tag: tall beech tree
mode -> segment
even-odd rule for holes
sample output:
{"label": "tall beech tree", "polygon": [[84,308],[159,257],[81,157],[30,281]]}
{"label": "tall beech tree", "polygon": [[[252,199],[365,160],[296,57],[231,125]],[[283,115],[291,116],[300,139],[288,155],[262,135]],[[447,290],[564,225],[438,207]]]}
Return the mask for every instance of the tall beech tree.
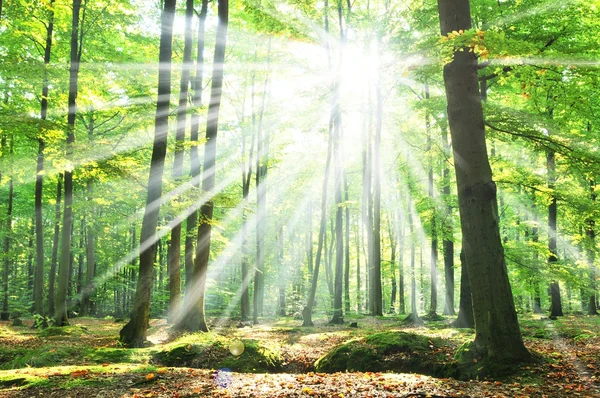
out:
{"label": "tall beech tree", "polygon": [[[71,167],[67,167],[64,171],[64,198],[62,239],[61,244],[58,280],[58,286],[55,298],[55,305],[54,326],[68,326],[67,311],[67,300],[69,280],[69,271],[71,260],[71,250],[72,230],[71,226],[73,222],[73,171]],[[66,150],[67,161],[72,155],[72,148],[75,138],[75,125],[77,113],[77,105],[78,85],[81,55],[83,34],[83,26],[80,26],[80,14],[82,7],[82,0],[73,0],[72,24],[71,29],[69,82],[68,107]]]}
{"label": "tall beech tree", "polygon": [[[211,193],[214,188],[216,171],[217,140],[219,124],[219,116],[223,83],[224,68],[228,23],[228,0],[218,0],[218,22],[213,63],[213,73],[209,106],[207,118],[206,135],[206,140],[203,163],[202,184],[202,191]],[[201,217],[198,228],[196,246],[196,255],[191,284],[192,288],[191,307],[187,308],[178,326],[179,329],[190,331],[209,331],[205,318],[205,295],[207,271],[210,254],[211,236],[211,224],[213,217],[214,203],[211,198],[201,206],[200,211]]]}
{"label": "tall beech tree", "polygon": [[[43,225],[43,179],[44,162],[45,140],[41,132],[38,141],[38,149],[36,173],[35,194],[34,202],[35,204],[35,223],[36,245],[36,259],[34,291],[33,297],[34,301],[33,308],[35,313],[39,314],[43,314],[44,310],[43,303],[44,277],[44,243],[43,234],[44,230]],[[46,25],[46,38],[44,48],[44,70],[43,75],[40,120],[47,120],[48,106],[49,85],[48,72],[48,66],[50,62],[53,38],[54,18],[54,0],[51,0],[48,9],[48,22]]]}
{"label": "tall beech tree", "polygon": [[[446,93],[449,125],[453,144],[464,253],[471,286],[476,333],[474,348],[488,357],[500,360],[521,361],[530,358],[530,354],[524,346],[516,314],[499,231],[496,189],[487,155],[482,105],[478,84],[476,55],[461,47],[454,52],[452,61],[444,66],[443,76]],[[442,35],[471,28],[470,0],[437,0]]]}
{"label": "tall beech tree", "polygon": [[[198,146],[200,122],[200,109],[202,105],[203,78],[204,68],[204,55],[205,29],[208,6],[208,0],[202,0],[200,12],[198,16],[196,64],[195,76],[192,82],[192,87],[193,91],[192,100],[193,110],[191,116],[190,143],[190,175],[192,179],[192,186],[199,191],[200,185],[200,176],[201,170],[198,150]],[[184,310],[188,308],[191,304],[191,300],[192,290],[191,283],[193,271],[195,254],[194,250],[195,234],[197,229],[198,211],[192,208],[186,220],[185,255],[185,269],[186,279],[184,299]]]}
{"label": "tall beech tree", "polygon": [[[193,0],[186,0],[186,6],[184,36],[184,43],[183,60],[181,70],[179,99],[177,111],[174,161],[173,165],[172,176],[175,181],[180,180],[183,175],[184,147],[187,113],[188,91],[189,91],[191,70],[192,66],[192,23],[194,12],[194,4]],[[181,225],[183,221],[183,217],[177,214],[171,232],[170,244],[168,250],[167,270],[169,278],[169,303],[168,322],[172,323],[175,315],[179,310],[181,298],[180,256],[181,238]]]}
{"label": "tall beech tree", "polygon": [[171,72],[172,50],[173,24],[176,4],[176,0],[165,0],[161,18],[161,31],[159,53],[158,93],[155,120],[155,130],[148,184],[146,203],[140,237],[140,254],[138,279],[131,318],[120,332],[120,342],[127,347],[142,347],[146,340],[147,330],[149,326],[150,302],[153,284],[153,272],[156,247],[156,231],[162,193],[162,179],[167,145],[169,106],[171,94]]}

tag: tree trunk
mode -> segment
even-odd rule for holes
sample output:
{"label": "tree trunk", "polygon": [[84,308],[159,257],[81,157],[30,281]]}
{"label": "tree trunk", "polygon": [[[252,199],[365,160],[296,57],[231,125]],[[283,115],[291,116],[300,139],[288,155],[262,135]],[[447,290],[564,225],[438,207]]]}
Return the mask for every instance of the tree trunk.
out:
{"label": "tree trunk", "polygon": [[396,256],[397,240],[394,234],[393,229],[391,223],[391,215],[388,219],[388,227],[390,243],[390,248],[391,256],[390,260],[391,288],[391,294],[389,314],[394,314],[396,309],[395,307],[397,292],[397,287],[395,270],[396,266]]}
{"label": "tree trunk", "polygon": [[286,316],[286,296],[285,292],[286,284],[286,273],[284,261],[284,248],[283,229],[282,225],[279,230],[278,243],[278,249],[279,277],[279,304],[278,302],[279,310],[279,316]]}
{"label": "tree trunk", "polygon": [[[207,118],[205,149],[203,163],[202,192],[212,192],[215,184],[218,126],[222,91],[226,43],[228,23],[228,0],[218,0],[218,22],[213,65],[213,76],[211,88],[211,94]],[[192,277],[192,290],[194,294],[191,307],[185,311],[183,318],[177,327],[181,330],[192,331],[209,331],[205,318],[205,292],[207,271],[210,254],[211,234],[211,222],[213,218],[213,201],[209,200],[200,207],[201,220],[198,227],[196,246],[196,255]]]}
{"label": "tree trunk", "polygon": [[[204,61],[205,23],[207,14],[208,0],[202,0],[201,9],[198,20],[198,36],[195,77],[192,83],[193,93],[192,99],[193,111],[191,117],[190,146],[190,175],[192,179],[191,183],[193,187],[199,191],[200,185],[200,164],[198,152],[198,147],[200,116],[199,112],[202,105],[203,73],[204,69]],[[184,303],[181,316],[191,308],[191,304],[193,269],[195,254],[194,249],[195,235],[197,227],[198,214],[197,209],[193,208],[190,212],[186,220],[185,255],[185,273],[186,277],[185,284]]]}
{"label": "tree trunk", "polygon": [[[266,227],[266,218],[267,214],[266,207],[268,156],[268,146],[269,142],[268,131],[263,138],[262,123],[264,113],[269,75],[267,70],[267,76],[265,77],[261,107],[258,124],[256,132],[257,142],[256,177],[257,210],[256,217],[256,245],[257,249],[256,270],[254,280],[253,311],[253,323],[258,324],[258,318],[263,315],[264,297],[265,250],[264,246]],[[271,42],[269,38],[268,53],[268,62],[270,62]]]}
{"label": "tree trunk", "polygon": [[[444,165],[443,170],[443,187],[442,192],[445,198],[445,210],[444,219],[442,223],[444,268],[445,286],[445,300],[444,315],[455,315],[454,304],[455,299],[454,290],[454,245],[453,236],[452,213],[452,209],[449,198],[451,193],[450,186],[450,170],[448,161],[443,160]],[[447,128],[445,126],[441,129],[442,135],[442,140],[445,156],[449,158],[451,155],[451,146],[449,140]]]}
{"label": "tree trunk", "polygon": [[51,263],[49,278],[48,296],[49,308],[49,316],[54,316],[55,312],[55,289],[56,271],[58,259],[58,252],[60,233],[60,222],[61,210],[63,173],[58,174],[57,188],[55,210],[55,221],[53,237],[53,241]]}
{"label": "tree trunk", "polygon": [[372,270],[372,275],[371,285],[372,289],[371,298],[371,315],[383,316],[381,269],[381,172],[380,157],[381,135],[383,116],[383,100],[381,92],[381,83],[379,75],[376,84],[376,121],[375,138],[373,148],[372,166],[373,178],[373,199],[372,260],[371,268]]}
{"label": "tree trunk", "polygon": [[453,322],[453,326],[457,328],[475,328],[471,293],[471,289],[468,272],[463,252],[460,255],[461,261],[461,278],[459,306],[459,311],[457,319]]}
{"label": "tree trunk", "polygon": [[410,259],[411,281],[411,311],[408,317],[418,318],[417,305],[416,278],[415,261],[416,253],[414,231],[413,215],[412,208],[412,200],[410,197],[408,200],[408,216],[409,232],[411,239]]}
{"label": "tree trunk", "polygon": [[[437,206],[435,205],[434,190],[433,159],[432,150],[433,151],[429,110],[426,107],[425,121],[427,137],[427,152],[429,156],[428,187],[428,192],[432,207],[431,224],[430,268],[431,288],[429,316],[433,317],[437,317],[437,263],[438,257],[437,214]],[[430,97],[429,91],[429,87],[426,83],[425,88],[425,97],[428,101]]]}
{"label": "tree trunk", "polygon": [[333,149],[333,129],[332,122],[330,119],[329,126],[329,130],[328,149],[323,184],[321,202],[321,216],[318,239],[316,256],[311,285],[307,303],[302,312],[303,318],[303,326],[314,326],[312,319],[312,314],[314,307],[315,298],[317,287],[319,271],[320,267],[327,221],[326,215],[327,203],[327,198],[329,175],[331,161]]}
{"label": "tree trunk", "polygon": [[350,312],[351,307],[350,296],[350,220],[349,197],[347,173],[344,169],[344,177],[345,221],[344,259],[345,263],[344,278],[344,299],[346,315]]}
{"label": "tree trunk", "polygon": [[[522,340],[515,309],[499,233],[496,189],[487,155],[482,107],[477,80],[477,61],[474,53],[461,49],[454,52],[453,61],[444,66],[444,80],[448,105],[448,117],[454,151],[463,244],[463,248],[471,286],[476,334],[474,345],[476,349],[491,358],[520,362],[531,357]],[[470,4],[468,0],[438,0],[441,34],[446,35],[452,31],[467,30],[471,28]]]}
{"label": "tree trunk", "polygon": [[[43,180],[44,160],[45,140],[40,134],[37,160],[35,194],[35,223],[36,245],[36,258],[34,302],[33,306],[35,314],[43,314],[44,261],[43,219],[42,208],[43,210]],[[42,87],[41,109],[40,116],[41,120],[46,120],[47,116],[49,88],[48,73],[47,68],[50,62],[52,45],[54,14],[54,0],[51,0],[49,5],[48,18],[48,23],[46,26],[46,41],[44,49],[44,73]]]}
{"label": "tree trunk", "polygon": [[[587,312],[588,315],[598,315],[596,303],[596,269],[594,264],[595,262],[595,229],[596,223],[594,219],[590,217],[586,221],[586,233],[588,240],[588,249],[587,251],[588,265],[590,277],[590,289]],[[590,197],[594,204],[596,200],[595,183],[592,179],[589,181]],[[588,132],[591,128],[588,123]]]}
{"label": "tree trunk", "polygon": [[[172,176],[175,181],[180,180],[183,174],[183,165],[185,133],[187,110],[188,91],[190,84],[190,73],[192,66],[191,54],[192,50],[192,21],[194,13],[194,0],[186,0],[186,11],[183,60],[182,64],[180,84],[179,101],[177,111],[176,130],[174,160]],[[181,238],[181,225],[183,221],[183,217],[178,215],[174,221],[171,236],[170,256],[168,258],[167,267],[169,279],[169,308],[167,318],[168,323],[173,323],[174,317],[180,312],[181,290],[180,256]]]}
{"label": "tree trunk", "polygon": [[362,309],[362,305],[361,282],[361,267],[360,260],[361,254],[360,249],[361,245],[360,238],[361,225],[360,218],[357,218],[355,235],[356,233],[356,280],[357,284],[356,289],[356,298],[357,302],[356,309],[357,313],[360,313]]}
{"label": "tree trunk", "polygon": [[[10,245],[12,237],[13,202],[14,196],[14,183],[12,170],[13,160],[13,138],[11,137],[9,148],[9,155],[10,157],[9,162],[10,166],[9,177],[9,187],[7,205],[6,230],[6,234],[4,238],[4,246],[3,289],[3,301],[2,312],[0,315],[0,320],[9,320],[9,307],[8,303],[9,293],[9,285],[8,283],[10,271]],[[2,137],[2,148],[6,147],[6,138]]]}
{"label": "tree trunk", "polygon": [[157,225],[162,193],[162,180],[167,144],[169,104],[171,93],[171,69],[173,24],[176,0],[164,0],[164,7],[161,18],[161,34],[159,52],[159,58],[158,95],[155,119],[155,131],[148,185],[148,191],[140,238],[140,254],[138,279],[131,318],[120,332],[120,342],[127,347],[143,347],[149,324],[149,316],[150,302],[153,283],[153,274]]}
{"label": "tree trunk", "polygon": [[[64,326],[68,325],[67,313],[67,298],[70,257],[71,257],[71,240],[72,232],[70,227],[72,223],[73,174],[72,170],[68,169],[64,171],[64,195],[63,226],[61,248],[59,267],[59,276],[58,287],[55,299],[55,321],[54,326]],[[75,124],[77,109],[76,103],[78,91],[78,83],[79,67],[81,55],[80,48],[80,22],[81,0],[73,0],[73,8],[70,53],[70,73],[68,103],[68,132],[66,144],[67,146],[67,159],[71,158],[72,147],[75,137]]]}
{"label": "tree trunk", "polygon": [[[552,271],[554,264],[558,261],[557,254],[557,200],[554,192],[556,180],[556,175],[555,152],[550,150],[547,154],[548,187],[551,192],[551,200],[548,209],[548,224],[549,236],[548,249],[550,253],[548,260],[549,267]],[[559,281],[554,281],[550,283],[549,291],[551,298],[550,317],[563,316],[562,303],[560,292]],[[552,117],[552,109],[549,110],[550,117]]]}

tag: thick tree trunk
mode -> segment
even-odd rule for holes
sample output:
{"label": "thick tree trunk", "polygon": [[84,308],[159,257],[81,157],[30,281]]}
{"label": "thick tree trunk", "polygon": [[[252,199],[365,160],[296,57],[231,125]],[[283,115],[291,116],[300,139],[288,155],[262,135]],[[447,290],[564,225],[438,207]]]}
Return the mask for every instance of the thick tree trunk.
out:
{"label": "thick tree trunk", "polygon": [[[482,107],[477,80],[477,59],[471,51],[455,51],[452,62],[444,66],[444,79],[448,104],[448,119],[453,142],[464,253],[471,284],[476,335],[474,345],[480,351],[491,358],[521,361],[531,357],[523,343],[516,314],[499,232],[496,189],[487,155]],[[467,30],[471,28],[470,4],[468,0],[438,0],[441,34],[446,35],[452,31]]]}
{"label": "thick tree trunk", "polygon": [[120,332],[120,342],[127,347],[142,347],[145,341],[149,322],[150,299],[152,291],[156,236],[155,237],[162,193],[162,180],[167,144],[169,104],[171,93],[171,68],[173,25],[176,0],[164,0],[164,6],[161,19],[161,34],[159,52],[159,58],[158,95],[155,119],[155,132],[149,177],[147,198],[140,237],[140,254],[138,280],[130,321],[123,328]]}
{"label": "thick tree trunk", "polygon": [[[55,326],[63,326],[68,325],[67,312],[67,295],[69,280],[69,269],[71,254],[71,240],[72,232],[70,227],[72,223],[73,174],[72,170],[64,170],[64,200],[63,221],[62,225],[68,227],[63,227],[59,268],[59,278],[55,301]],[[75,139],[75,123],[77,111],[76,103],[78,91],[78,85],[79,67],[81,54],[80,49],[80,22],[81,0],[73,0],[73,9],[71,39],[70,58],[70,73],[68,103],[68,134],[66,143],[67,145],[67,158],[71,157],[72,146]]]}
{"label": "thick tree trunk", "polygon": [[[213,76],[211,88],[211,94],[207,118],[205,151],[203,161],[202,192],[212,192],[215,184],[218,127],[223,81],[224,67],[228,22],[228,0],[218,0],[218,22],[213,65]],[[196,255],[192,277],[192,283],[194,295],[192,299],[192,307],[185,313],[177,328],[188,331],[209,331],[205,318],[205,290],[208,264],[210,255],[211,233],[211,224],[213,216],[214,201],[210,200],[203,204],[200,210],[201,220],[199,224],[196,245]]]}
{"label": "thick tree trunk", "polygon": [[[42,201],[43,197],[43,181],[44,159],[45,142],[43,136],[38,138],[39,144],[37,160],[35,192],[35,219],[36,251],[35,288],[33,296],[34,303],[33,305],[34,313],[43,314],[44,260],[44,253]],[[40,119],[45,121],[47,117],[48,105],[49,85],[47,68],[51,58],[54,16],[54,0],[51,0],[49,5],[48,18],[48,23],[46,26],[46,41],[44,49],[44,74],[42,86],[42,91]]]}
{"label": "thick tree trunk", "polygon": [[49,277],[48,292],[49,312],[49,316],[54,316],[55,312],[55,291],[56,271],[58,259],[58,253],[60,233],[60,225],[61,209],[63,177],[62,173],[58,175],[55,211],[55,223],[54,227],[51,263]]}

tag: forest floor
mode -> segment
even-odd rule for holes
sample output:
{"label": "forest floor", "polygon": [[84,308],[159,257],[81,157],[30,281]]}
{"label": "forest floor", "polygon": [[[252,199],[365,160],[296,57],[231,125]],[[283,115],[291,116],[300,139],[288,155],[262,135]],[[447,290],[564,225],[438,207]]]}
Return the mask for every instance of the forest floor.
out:
{"label": "forest floor", "polygon": [[[555,321],[528,316],[520,319],[526,346],[539,357],[537,362],[523,365],[506,377],[461,381],[450,378],[437,378],[414,373],[358,372],[318,373],[314,362],[341,343],[389,330],[404,330],[447,342],[444,346],[435,349],[437,357],[451,362],[455,351],[462,343],[473,339],[473,330],[449,328],[450,319],[428,322],[419,328],[403,329],[400,317],[387,316],[379,318],[363,317],[347,319],[346,325],[328,325],[324,319],[314,327],[302,328],[299,321],[289,318],[266,321],[260,325],[241,327],[235,322],[214,321],[212,331],[208,336],[193,335],[170,338],[165,320],[152,320],[149,338],[155,345],[142,349],[123,349],[118,346],[117,337],[123,323],[108,319],[77,318],[71,320],[71,326],[59,332],[52,328],[41,331],[31,328],[33,321],[25,319],[22,327],[11,326],[9,322],[0,322],[0,370],[0,397],[12,398],[33,397],[205,397],[524,397],[600,397],[600,317],[567,316]],[[226,358],[215,349],[196,354],[194,340],[252,341],[278,348],[278,363],[246,364],[242,372],[233,372],[217,364],[232,363],[231,369],[250,352],[250,344],[240,357]],[[264,371],[261,365],[274,366],[273,371]],[[349,320],[358,323],[358,328],[349,328]]]}

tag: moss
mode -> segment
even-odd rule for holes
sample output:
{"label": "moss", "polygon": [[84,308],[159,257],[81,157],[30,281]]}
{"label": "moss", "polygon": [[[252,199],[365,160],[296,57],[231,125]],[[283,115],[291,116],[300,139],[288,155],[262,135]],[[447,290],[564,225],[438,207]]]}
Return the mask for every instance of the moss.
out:
{"label": "moss", "polygon": [[204,334],[196,340],[192,337],[187,336],[170,344],[163,350],[152,352],[152,361],[165,366],[184,366],[211,369],[227,368],[239,372],[269,372],[281,370],[283,358],[278,347],[256,340],[247,339],[243,340],[245,348],[243,353],[239,356],[232,355],[229,351],[230,340],[222,336],[214,335],[209,338]]}
{"label": "moss", "polygon": [[42,330],[39,334],[40,337],[46,337],[67,336],[69,337],[80,336],[88,333],[87,328],[79,326],[65,326],[63,327],[50,327]]}
{"label": "moss", "polygon": [[0,369],[17,369],[27,367],[44,367],[57,365],[63,363],[66,359],[77,358],[81,353],[81,348],[71,347],[65,347],[44,346],[34,349],[23,349],[25,348],[10,349],[4,348],[0,349]]}
{"label": "moss", "polygon": [[0,390],[12,388],[23,389],[33,387],[43,387],[49,385],[50,383],[47,378],[38,376],[23,374],[13,375],[8,374],[0,376]]}
{"label": "moss", "polygon": [[315,367],[317,371],[324,372],[351,371],[383,371],[416,372],[427,374],[435,374],[440,366],[441,358],[437,358],[436,349],[443,345],[443,341],[439,339],[432,339],[423,335],[401,332],[385,332],[371,335],[364,338],[347,342],[336,347],[316,362]]}
{"label": "moss", "polygon": [[[486,353],[479,351],[473,342],[466,342],[459,347],[456,351],[454,358],[456,362],[452,376],[457,379],[465,380],[480,379],[493,377],[495,379],[501,379],[520,372],[523,364],[514,361],[500,360],[496,358],[489,358]],[[539,358],[532,358],[536,362]]]}

